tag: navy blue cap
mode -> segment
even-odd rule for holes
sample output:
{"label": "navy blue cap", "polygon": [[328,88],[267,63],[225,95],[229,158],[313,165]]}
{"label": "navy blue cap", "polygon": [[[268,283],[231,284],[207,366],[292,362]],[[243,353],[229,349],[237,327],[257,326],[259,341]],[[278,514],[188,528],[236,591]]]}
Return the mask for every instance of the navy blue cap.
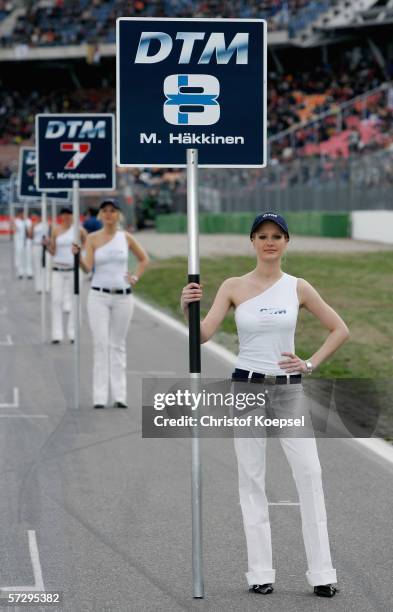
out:
{"label": "navy blue cap", "polygon": [[103,200],[99,208],[99,210],[101,210],[107,205],[112,205],[115,209],[120,210],[120,206],[118,200],[109,198]]}
{"label": "navy blue cap", "polygon": [[266,212],[258,215],[254,220],[251,228],[250,235],[250,239],[257,228],[265,221],[269,221],[274,223],[280,227],[286,234],[289,239],[289,234],[287,222],[285,220],[281,215],[271,212]]}
{"label": "navy blue cap", "polygon": [[59,212],[60,216],[62,214],[73,214],[72,208],[67,206],[65,206],[61,208]]}

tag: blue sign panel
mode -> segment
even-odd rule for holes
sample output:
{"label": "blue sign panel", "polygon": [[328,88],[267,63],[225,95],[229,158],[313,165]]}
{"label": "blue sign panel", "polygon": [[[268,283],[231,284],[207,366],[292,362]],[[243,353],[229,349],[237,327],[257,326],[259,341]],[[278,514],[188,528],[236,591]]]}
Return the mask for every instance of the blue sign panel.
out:
{"label": "blue sign panel", "polygon": [[[32,147],[21,147],[19,157],[19,171],[18,194],[19,199],[26,199],[28,198],[41,199],[42,192],[37,189],[36,182],[36,150]],[[50,197],[54,199],[65,200],[69,200],[69,193],[66,191],[57,191],[52,193]]]}
{"label": "blue sign panel", "polygon": [[203,167],[262,167],[266,165],[266,23],[262,20],[232,19],[179,19],[119,18],[117,22],[117,163],[121,166],[167,166],[182,167],[186,165],[186,149],[192,148],[198,149],[199,165]]}
{"label": "blue sign panel", "polygon": [[114,147],[114,116],[109,114],[38,114],[36,118],[37,174],[39,189],[47,191],[62,189],[72,190],[74,180],[79,181],[79,190],[113,190],[115,186]]}

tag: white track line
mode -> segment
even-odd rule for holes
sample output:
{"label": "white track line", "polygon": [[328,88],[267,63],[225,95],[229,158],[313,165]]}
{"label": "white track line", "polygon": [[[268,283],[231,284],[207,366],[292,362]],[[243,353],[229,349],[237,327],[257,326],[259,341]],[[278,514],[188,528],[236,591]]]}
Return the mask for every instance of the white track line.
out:
{"label": "white track line", "polygon": [[[188,337],[188,329],[186,326],[165,313],[158,310],[154,307],[146,303],[139,298],[134,297],[134,300],[137,306],[166,325],[177,331],[187,337]],[[232,366],[236,363],[236,356],[230,351],[211,340],[203,345],[202,350],[206,349],[210,352],[219,357]]]}
{"label": "white track line", "polygon": [[11,403],[0,403],[0,408],[18,408],[19,406],[19,390],[16,386],[13,390],[13,402]]}
{"label": "white track line", "polygon": [[0,340],[0,346],[11,346],[14,344],[12,338],[13,337],[9,334],[8,333],[5,337],[5,340]]}
{"label": "white track line", "polygon": [[[146,303],[139,298],[134,297],[134,301],[139,308],[159,321],[186,336],[188,336],[188,328],[183,324],[177,321],[170,316],[158,310],[154,307]],[[381,439],[373,438],[350,438],[365,447],[370,451],[384,458],[388,462],[393,463],[393,445]],[[233,353],[211,340],[203,345],[208,351],[219,357],[232,366],[236,363],[236,357]]]}
{"label": "white track line", "polygon": [[38,549],[35,530],[28,530],[29,548],[34,577],[34,585],[12,586],[8,586],[0,587],[0,591],[9,592],[31,592],[35,591],[40,592],[44,592],[45,588],[42,575],[42,571]]}

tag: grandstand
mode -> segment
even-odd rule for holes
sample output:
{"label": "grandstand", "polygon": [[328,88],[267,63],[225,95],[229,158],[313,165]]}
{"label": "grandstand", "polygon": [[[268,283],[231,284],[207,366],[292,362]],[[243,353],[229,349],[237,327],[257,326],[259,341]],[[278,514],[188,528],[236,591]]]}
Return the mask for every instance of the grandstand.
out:
{"label": "grandstand", "polygon": [[[115,20],[117,16],[236,17],[264,17],[268,24],[268,109],[269,169],[259,172],[232,172],[230,182],[247,187],[248,196],[239,192],[236,203],[232,195],[230,204],[217,174],[206,179],[206,189],[222,189],[220,201],[225,210],[240,210],[245,206],[258,208],[261,197],[251,196],[252,189],[260,191],[271,206],[290,205],[294,210],[324,207],[353,208],[356,204],[354,184],[361,185],[361,207],[375,206],[375,192],[368,198],[369,175],[359,181],[360,168],[385,168],[375,173],[372,182],[374,190],[377,174],[382,194],[388,194],[392,188],[385,169],[391,167],[390,152],[393,142],[393,53],[391,44],[393,9],[389,0],[238,0],[228,3],[218,0],[193,1],[189,0],[92,0],[43,0],[0,2],[0,60],[2,64],[2,98],[0,106],[0,176],[7,177],[15,165],[19,146],[33,141],[34,117],[37,112],[115,112]],[[145,190],[165,191],[164,200],[173,199],[173,208],[184,208],[184,181],[181,172],[141,170],[123,174],[120,184],[139,193]],[[382,207],[391,209],[390,196],[385,195],[380,201]]]}

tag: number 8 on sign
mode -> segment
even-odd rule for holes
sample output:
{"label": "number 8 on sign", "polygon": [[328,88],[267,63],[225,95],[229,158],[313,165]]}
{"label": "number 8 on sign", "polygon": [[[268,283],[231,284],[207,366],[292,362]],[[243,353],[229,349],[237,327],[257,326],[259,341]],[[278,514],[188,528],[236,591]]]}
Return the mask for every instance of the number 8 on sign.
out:
{"label": "number 8 on sign", "polygon": [[211,125],[216,123],[220,117],[220,105],[217,101],[220,91],[220,85],[218,79],[211,75],[198,74],[180,75],[176,74],[167,76],[164,81],[164,93],[167,98],[163,108],[165,120],[169,123],[175,125]]}
{"label": "number 8 on sign", "polygon": [[63,152],[76,152],[69,160],[65,166],[65,169],[76,169],[91,150],[91,144],[88,142],[60,142],[60,150]]}

